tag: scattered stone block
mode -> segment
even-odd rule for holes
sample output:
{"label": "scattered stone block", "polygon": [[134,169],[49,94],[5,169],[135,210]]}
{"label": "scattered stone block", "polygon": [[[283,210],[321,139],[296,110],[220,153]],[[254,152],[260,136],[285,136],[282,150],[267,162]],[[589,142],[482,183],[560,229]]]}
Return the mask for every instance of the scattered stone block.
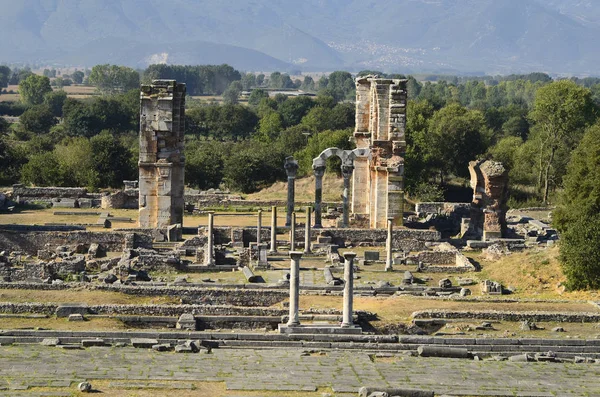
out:
{"label": "scattered stone block", "polygon": [[132,346],[136,348],[151,348],[155,345],[159,344],[157,340],[156,339],[146,338],[132,338],[131,341]]}
{"label": "scattered stone block", "polygon": [[107,284],[111,284],[115,283],[118,279],[116,275],[111,273],[110,272],[103,280],[103,282]]}
{"label": "scattered stone block", "polygon": [[63,304],[58,306],[55,312],[56,317],[61,318],[68,317],[72,314],[79,314],[83,316],[89,312],[87,304],[76,304]]}
{"label": "scattered stone block", "polygon": [[82,382],[78,384],[78,390],[83,393],[88,393],[92,391],[92,385],[88,382]]}
{"label": "scattered stone block", "polygon": [[404,274],[402,282],[403,285],[412,285],[414,281],[414,277],[412,273],[409,271],[405,271]]}
{"label": "scattered stone block", "polygon": [[39,343],[43,346],[50,346],[52,347],[60,345],[60,343],[61,343],[59,338],[46,338],[41,341],[43,342]]}
{"label": "scattered stone block", "polygon": [[445,288],[443,289],[452,288],[452,283],[450,279],[446,278],[439,280],[439,282],[438,284],[440,288]]}
{"label": "scattered stone block", "polygon": [[566,332],[564,328],[562,327],[556,327],[552,329],[552,332]]}
{"label": "scattered stone block", "polygon": [[472,294],[471,290],[466,288],[461,288],[459,295],[462,297],[468,296]]}
{"label": "scattered stone block", "polygon": [[382,397],[390,396],[405,397],[434,397],[434,391],[429,391],[410,389],[391,388],[383,387],[361,387],[358,393],[359,397],[369,397],[373,396]]}
{"label": "scattered stone block", "polygon": [[467,349],[459,348],[454,348],[442,346],[428,346],[422,345],[417,348],[418,355],[421,357],[430,357],[453,358],[471,358],[471,355]]}
{"label": "scattered stone block", "polygon": [[195,331],[196,329],[196,321],[195,317],[191,314],[187,313],[185,313],[180,316],[176,325],[177,330],[178,329],[182,329]]}
{"label": "scattered stone block", "polygon": [[80,322],[85,321],[84,315],[77,313],[73,314],[70,314],[68,317],[68,321],[71,322]]}
{"label": "scattered stone block", "polygon": [[152,349],[156,351],[161,352],[169,351],[173,350],[173,347],[169,344],[157,344],[152,346]]}
{"label": "scattered stone block", "polygon": [[378,261],[380,258],[380,253],[377,251],[365,251],[364,253],[364,257],[365,261]]}

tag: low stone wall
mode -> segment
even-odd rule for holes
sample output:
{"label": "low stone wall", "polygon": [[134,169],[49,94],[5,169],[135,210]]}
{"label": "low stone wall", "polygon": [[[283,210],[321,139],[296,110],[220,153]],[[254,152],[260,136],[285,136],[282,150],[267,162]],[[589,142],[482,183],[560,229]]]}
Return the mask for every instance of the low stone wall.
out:
{"label": "low stone wall", "polygon": [[[343,247],[344,242],[356,246],[362,245],[377,246],[385,246],[387,237],[387,230],[383,229],[362,229],[340,228],[333,228],[329,229],[322,229],[324,234],[332,237],[333,243]],[[408,251],[421,251],[427,249],[426,242],[435,242],[441,240],[441,235],[438,231],[409,229],[398,229],[393,231],[393,237],[392,239],[393,249]],[[296,230],[296,241],[303,241],[304,237],[304,230]],[[313,238],[316,238],[320,231],[312,230]]]}
{"label": "low stone wall", "polygon": [[20,251],[32,255],[36,255],[38,250],[46,249],[47,244],[52,248],[62,245],[72,245],[98,243],[104,246],[107,251],[121,251],[126,248],[151,248],[152,236],[140,233],[116,232],[65,231],[43,230],[36,230],[35,226],[22,230],[15,230],[11,228],[6,229],[4,226],[0,226],[0,251],[4,250],[11,251]]}
{"label": "low stone wall", "polygon": [[591,323],[600,321],[600,313],[578,312],[552,312],[530,311],[522,312],[486,310],[488,311],[459,311],[443,310],[431,310],[417,311],[412,314],[413,319],[429,319],[433,318],[444,319],[492,320],[505,321],[523,321],[527,320],[537,322],[566,322]]}
{"label": "low stone wall", "polygon": [[27,187],[23,185],[13,185],[12,192],[13,190],[13,198],[20,197],[18,198],[35,199],[35,198],[48,200],[54,198],[69,198],[73,199],[80,198],[92,198],[88,193],[86,188],[72,187]]}
{"label": "low stone wall", "polygon": [[452,215],[458,213],[465,214],[463,215],[468,216],[471,207],[471,203],[459,203],[437,202],[425,202],[421,203],[417,203],[415,208],[415,212],[421,215],[425,216],[431,214]]}

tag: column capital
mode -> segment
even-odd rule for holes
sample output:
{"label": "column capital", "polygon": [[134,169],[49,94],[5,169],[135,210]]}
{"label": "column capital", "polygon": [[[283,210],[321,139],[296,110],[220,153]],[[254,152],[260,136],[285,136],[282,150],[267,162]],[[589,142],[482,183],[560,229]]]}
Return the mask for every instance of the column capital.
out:
{"label": "column capital", "polygon": [[342,254],[344,255],[342,256],[346,259],[344,260],[352,261],[357,255],[356,253],[352,252],[346,252]]}
{"label": "column capital", "polygon": [[292,260],[298,260],[302,258],[303,252],[299,251],[291,251],[290,250],[289,255]]}
{"label": "column capital", "polygon": [[292,179],[296,177],[297,171],[299,167],[298,162],[291,156],[285,159],[284,167],[286,171],[287,177]]}
{"label": "column capital", "polygon": [[313,166],[313,170],[315,177],[323,177],[326,170],[326,166]]}

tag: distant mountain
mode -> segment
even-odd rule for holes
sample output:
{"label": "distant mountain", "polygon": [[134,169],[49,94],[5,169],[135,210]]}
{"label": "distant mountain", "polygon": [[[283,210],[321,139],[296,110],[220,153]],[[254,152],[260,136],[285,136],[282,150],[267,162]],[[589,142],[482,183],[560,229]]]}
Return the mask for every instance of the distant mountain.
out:
{"label": "distant mountain", "polygon": [[311,71],[345,69],[357,71],[363,69],[403,72],[476,72],[499,73],[542,71],[555,73],[596,74],[600,56],[596,42],[600,34],[600,2],[593,0],[241,0],[0,0],[0,62],[38,61],[82,65],[101,63],[118,63],[141,67],[150,62],[187,63],[227,63],[244,70],[300,70]]}

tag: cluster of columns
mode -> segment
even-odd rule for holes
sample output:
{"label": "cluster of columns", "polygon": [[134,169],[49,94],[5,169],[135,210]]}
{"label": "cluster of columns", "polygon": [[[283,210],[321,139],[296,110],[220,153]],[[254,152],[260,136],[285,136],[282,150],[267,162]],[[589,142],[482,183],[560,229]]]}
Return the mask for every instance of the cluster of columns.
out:
{"label": "cluster of columns", "polygon": [[[300,262],[303,253],[298,251],[292,251],[289,253],[290,259],[290,288],[289,311],[289,318],[287,326],[300,326],[299,315],[299,300],[300,278],[299,276]],[[343,254],[345,260],[344,265],[344,283],[342,327],[350,327],[354,326],[353,319],[353,291],[354,269],[354,260],[357,254],[349,251]]]}

